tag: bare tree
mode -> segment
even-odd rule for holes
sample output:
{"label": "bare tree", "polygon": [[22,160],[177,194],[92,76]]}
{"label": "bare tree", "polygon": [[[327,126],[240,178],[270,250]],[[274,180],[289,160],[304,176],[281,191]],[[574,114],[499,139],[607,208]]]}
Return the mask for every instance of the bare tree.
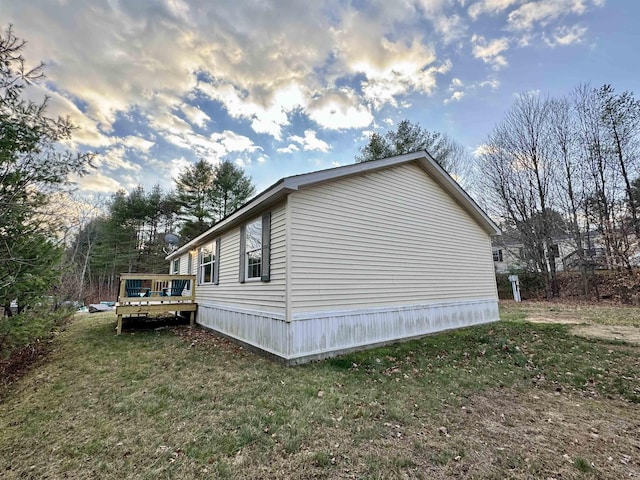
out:
{"label": "bare tree", "polygon": [[550,144],[554,160],[557,166],[554,182],[555,197],[559,210],[565,215],[567,230],[570,235],[575,249],[567,257],[562,259],[564,266],[571,268],[574,263],[578,265],[581,273],[583,293],[587,297],[590,293],[590,270],[583,242],[584,228],[584,223],[581,219],[582,209],[585,201],[583,188],[585,171],[577,150],[577,144],[575,134],[575,125],[571,101],[565,97],[558,99],[549,100],[549,112]]}
{"label": "bare tree", "polygon": [[612,150],[602,118],[603,108],[602,100],[597,91],[587,85],[581,85],[573,92],[577,125],[576,135],[578,139],[581,157],[587,169],[585,184],[587,196],[584,206],[584,213],[586,220],[594,222],[597,229],[603,236],[608,268],[624,268],[631,271],[629,244],[624,217],[624,188],[621,188],[620,173],[611,154]]}
{"label": "bare tree", "polygon": [[518,97],[502,122],[495,127],[488,140],[486,150],[482,156],[483,168],[487,185],[494,194],[500,208],[504,221],[518,232],[528,256],[534,264],[536,269],[544,275],[547,297],[558,296],[557,271],[555,256],[557,250],[554,240],[554,232],[559,228],[557,212],[553,210],[552,186],[555,169],[553,151],[551,147],[552,133],[550,129],[550,101],[530,92]]}
{"label": "bare tree", "polygon": [[640,102],[636,100],[630,92],[616,93],[610,85],[604,85],[597,90],[600,109],[600,119],[602,123],[609,151],[622,178],[628,206],[628,210],[631,217],[636,238],[640,236],[640,225],[638,221],[638,207],[633,194],[631,172],[637,172],[638,164],[638,150],[637,137],[640,127],[637,123],[640,119]]}

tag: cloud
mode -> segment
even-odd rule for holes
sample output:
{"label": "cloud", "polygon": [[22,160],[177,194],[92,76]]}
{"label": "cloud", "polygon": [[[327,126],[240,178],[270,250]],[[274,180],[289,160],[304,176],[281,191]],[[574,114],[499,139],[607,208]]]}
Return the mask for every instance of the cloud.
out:
{"label": "cloud", "polygon": [[17,25],[28,25],[29,55],[48,62],[48,78],[67,96],[67,111],[75,110],[80,123],[92,126],[78,142],[85,145],[108,146],[117,117],[135,112],[149,121],[149,126],[181,146],[203,143],[185,140],[194,127],[207,130],[211,114],[192,102],[198,91],[220,104],[232,118],[248,122],[254,131],[280,140],[293,112],[300,112],[327,129],[361,128],[373,122],[372,108],[403,105],[410,93],[431,94],[436,88],[438,75],[449,70],[451,62],[437,58],[433,40],[424,37],[424,28],[416,20],[421,18],[432,23],[439,42],[446,43],[465,36],[464,20],[444,1],[385,3],[358,6],[331,0],[304,4],[291,0],[255,4],[250,16],[242,2],[222,0],[214,5],[203,0],[148,2],[110,2],[99,4],[50,3],[46,0],[11,2],[4,10],[5,17]]}
{"label": "cloud", "polygon": [[267,103],[258,103],[250,99],[245,92],[230,83],[218,84],[207,82],[200,82],[198,86],[199,91],[208,97],[221,103],[232,118],[250,120],[252,129],[257,133],[263,133],[268,134],[279,140],[281,137],[282,127],[289,124],[288,113],[306,102],[304,91],[301,87],[293,84],[274,92],[273,97],[266,99]]}
{"label": "cloud", "polygon": [[232,153],[252,153],[263,149],[261,146],[255,145],[249,137],[237,134],[229,130],[225,130],[222,132],[215,132],[208,136],[189,131],[178,133],[168,133],[165,137],[166,141],[178,147],[195,153],[197,157],[208,159],[215,162]]}
{"label": "cloud", "polygon": [[410,40],[392,41],[383,36],[377,37],[372,34],[362,35],[362,31],[370,31],[376,27],[358,17],[352,18],[345,22],[349,27],[336,35],[337,44],[336,57],[348,71],[355,75],[361,75],[365,77],[361,84],[364,97],[378,109],[384,104],[397,105],[397,98],[412,92],[431,94],[436,84],[436,74],[447,70],[446,66],[434,65],[437,59],[433,48],[424,42],[420,36],[414,36]]}
{"label": "cloud", "polygon": [[197,107],[191,106],[192,105],[183,104],[180,108],[180,110],[185,116],[190,123],[197,126],[202,128],[206,126],[207,122],[210,121],[210,117],[204,112]]}
{"label": "cloud", "polygon": [[80,178],[76,178],[75,182],[81,190],[88,192],[103,193],[114,193],[127,187],[120,182],[112,178],[101,173],[95,173]]}
{"label": "cloud", "polygon": [[361,101],[353,90],[348,88],[343,88],[338,90],[328,91],[311,100],[307,109],[308,114],[310,118],[323,128],[334,130],[356,128],[362,128],[371,124],[374,118],[369,107]]}
{"label": "cloud", "polygon": [[192,131],[192,129],[188,122],[173,114],[167,111],[159,111],[156,113],[149,112],[147,118],[150,127],[160,132],[178,135],[185,134]]}
{"label": "cloud", "polygon": [[433,19],[433,22],[436,32],[440,37],[443,43],[447,45],[458,40],[462,39],[466,36],[467,26],[463,19],[457,14],[451,15],[440,15]]}
{"label": "cloud", "polygon": [[556,29],[550,38],[545,37],[545,41],[550,47],[561,46],[566,46],[583,42],[587,29],[588,28],[578,25],[572,26],[562,26]]}
{"label": "cloud", "polygon": [[446,104],[450,103],[454,101],[459,102],[464,96],[466,94],[462,91],[454,91],[450,98],[448,98],[444,100],[444,104]]}
{"label": "cloud", "polygon": [[140,171],[142,167],[138,164],[132,162],[124,157],[128,156],[126,150],[122,145],[117,147],[111,147],[104,152],[95,156],[93,162],[97,167],[106,169],[112,171],[120,170],[121,169],[125,170]]}
{"label": "cloud", "polygon": [[115,141],[100,131],[96,123],[86,116],[70,98],[64,95],[59,91],[53,90],[43,82],[39,84],[31,84],[25,90],[25,98],[39,104],[47,100],[47,108],[45,112],[46,116],[53,118],[61,117],[70,119],[68,120],[77,128],[73,131],[71,139],[64,142],[71,148],[75,148],[80,144],[95,148],[112,145]]}
{"label": "cloud", "polygon": [[294,144],[290,144],[286,147],[277,148],[277,152],[280,153],[292,153],[300,150],[300,148]]}
{"label": "cloud", "polygon": [[[550,46],[576,44],[586,36],[586,27],[556,25],[566,14],[581,15],[604,0],[406,0],[399,2],[346,2],[339,0],[312,2],[286,0],[251,3],[223,0],[159,0],[155,2],[92,2],[33,0],[25,2],[3,2],[3,19],[16,25],[16,33],[28,40],[27,59],[46,61],[47,83],[33,87],[34,94],[50,96],[50,113],[66,115],[79,127],[69,145],[74,148],[99,150],[101,165],[108,171],[124,170],[136,174],[134,164],[148,165],[150,153],[171,164],[178,148],[185,162],[201,156],[214,162],[229,154],[242,155],[244,163],[266,157],[258,144],[266,134],[281,143],[278,153],[292,153],[294,148],[326,151],[332,147],[322,140],[324,130],[337,130],[375,128],[375,119],[394,116],[393,108],[406,109],[419,104],[439,90],[446,92],[447,102],[459,101],[475,84],[467,77],[455,78],[449,85],[440,83],[456,62],[456,73],[469,40],[473,56],[497,70],[507,66],[507,49],[540,37]],[[481,32],[470,37],[468,22],[481,16],[500,14],[513,38],[486,39]],[[310,127],[314,137],[301,136],[305,143],[282,141],[294,121]],[[168,171],[159,167],[147,170],[164,176]],[[500,84],[495,79],[486,84],[495,89]],[[551,25],[543,34],[536,27]],[[231,134],[233,128],[249,136]]]}
{"label": "cloud", "polygon": [[465,84],[458,78],[454,78],[451,80],[451,84],[449,88],[450,90],[461,87]]}
{"label": "cloud", "polygon": [[[295,135],[288,138],[288,140],[297,143],[306,151],[315,151],[328,152],[331,147],[330,145],[322,140],[318,139],[315,131],[309,129],[304,131],[304,137],[299,136]],[[295,147],[295,145],[291,145],[288,147]]]}
{"label": "cloud", "polygon": [[531,31],[537,24],[546,25],[551,21],[570,13],[579,15],[584,14],[587,10],[587,4],[588,0],[539,0],[525,3],[517,9],[511,12],[508,17],[508,24],[510,29],[514,31]]}
{"label": "cloud", "polygon": [[509,49],[509,40],[505,37],[488,41],[484,37],[477,35],[473,35],[471,40],[473,45],[472,50],[474,57],[492,66],[495,71],[507,65],[507,61],[502,53]]}
{"label": "cloud", "polygon": [[494,90],[496,90],[500,85],[500,81],[494,78],[491,78],[486,80],[479,83],[480,88],[481,87],[488,87]]}
{"label": "cloud", "polygon": [[210,137],[213,141],[222,146],[221,155],[225,155],[234,152],[254,152],[262,149],[262,148],[254,144],[252,140],[245,136],[237,134],[229,130],[226,130],[221,133],[213,133]]}
{"label": "cloud", "polygon": [[143,138],[136,136],[127,136],[123,138],[118,142],[129,148],[137,150],[145,153],[149,151],[155,144],[155,142],[147,140]]}
{"label": "cloud", "polygon": [[503,11],[514,5],[522,2],[522,0],[482,0],[470,5],[468,9],[468,15],[475,21],[481,14],[487,14],[494,15]]}
{"label": "cloud", "polygon": [[184,157],[173,158],[170,162],[154,162],[164,171],[169,174],[164,176],[173,179],[177,179],[181,173],[185,171],[185,170],[193,165]]}

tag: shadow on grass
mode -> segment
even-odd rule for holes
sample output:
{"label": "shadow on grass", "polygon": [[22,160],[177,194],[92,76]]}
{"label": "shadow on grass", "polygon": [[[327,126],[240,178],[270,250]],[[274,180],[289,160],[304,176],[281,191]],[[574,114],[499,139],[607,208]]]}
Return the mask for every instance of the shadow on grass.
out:
{"label": "shadow on grass", "polygon": [[123,331],[130,332],[154,330],[178,326],[189,325],[189,319],[178,316],[142,316],[136,317],[123,318]]}

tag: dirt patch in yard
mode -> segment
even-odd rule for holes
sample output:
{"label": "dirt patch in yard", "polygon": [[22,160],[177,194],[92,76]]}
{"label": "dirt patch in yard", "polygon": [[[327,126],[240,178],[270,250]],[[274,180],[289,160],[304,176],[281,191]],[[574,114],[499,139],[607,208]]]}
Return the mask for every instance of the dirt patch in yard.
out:
{"label": "dirt patch in yard", "polygon": [[576,327],[571,329],[571,333],[579,336],[602,339],[623,341],[634,344],[640,345],[640,328],[638,327],[621,326],[613,325],[602,325],[594,324],[592,325],[585,325]]}
{"label": "dirt patch in yard", "polygon": [[561,318],[557,317],[555,318],[536,316],[530,316],[532,317],[527,317],[527,321],[534,323],[554,323],[567,324],[571,324],[575,325],[584,323],[584,321],[582,320],[571,318]]}
{"label": "dirt patch in yard", "polygon": [[640,345],[640,327],[616,325],[587,324],[584,320],[575,318],[559,317],[554,318],[538,316],[530,316],[526,320],[532,323],[555,324],[561,324],[574,325],[569,331],[575,335],[589,338],[593,338],[628,342],[636,345]]}
{"label": "dirt patch in yard", "polygon": [[501,314],[533,323],[552,324],[566,324],[571,326],[570,332],[578,336],[608,340],[626,341],[633,344],[640,345],[640,308],[601,302],[597,304],[575,301],[527,301],[518,303],[511,301],[500,301]]}

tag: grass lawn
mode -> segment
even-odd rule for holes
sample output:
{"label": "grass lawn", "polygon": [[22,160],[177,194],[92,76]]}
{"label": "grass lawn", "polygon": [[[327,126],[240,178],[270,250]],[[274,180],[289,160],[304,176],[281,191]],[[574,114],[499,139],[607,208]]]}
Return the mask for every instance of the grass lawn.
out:
{"label": "grass lawn", "polygon": [[[182,328],[131,332],[114,337],[115,316],[111,314],[83,315],[58,335],[48,360],[4,391],[0,400],[0,478],[148,479],[234,478],[427,478],[626,478],[640,475],[640,346],[628,343],[580,337],[570,334],[571,325],[525,323],[526,307],[508,305],[500,323],[428,336],[423,339],[292,368],[280,366],[199,329]],[[623,313],[611,311],[594,316],[626,319]]]}

